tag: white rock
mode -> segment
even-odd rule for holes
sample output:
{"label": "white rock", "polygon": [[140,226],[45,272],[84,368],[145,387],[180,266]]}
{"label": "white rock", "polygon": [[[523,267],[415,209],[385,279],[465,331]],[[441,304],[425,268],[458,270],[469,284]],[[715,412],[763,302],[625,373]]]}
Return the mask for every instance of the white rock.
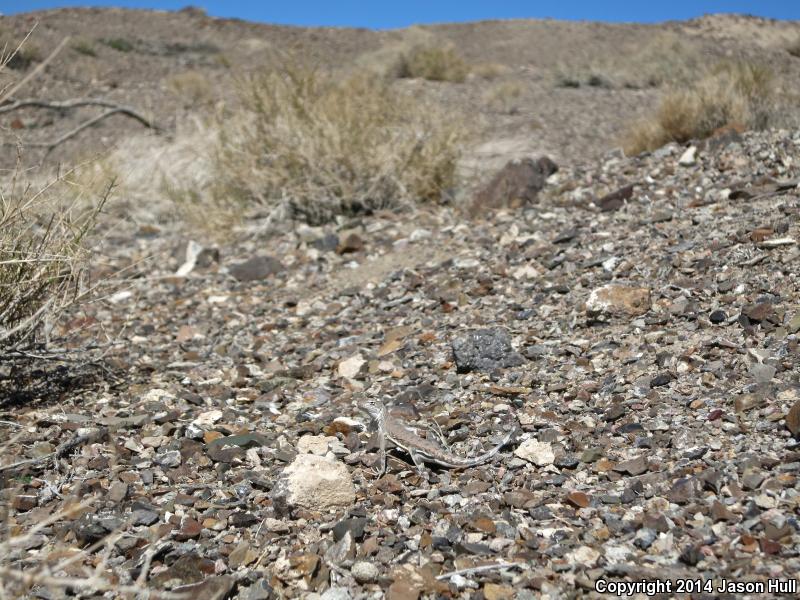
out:
{"label": "white rock", "polygon": [[199,414],[197,418],[192,421],[192,425],[193,424],[201,428],[205,428],[215,423],[221,419],[223,415],[223,411],[214,409],[216,410],[207,411]]}
{"label": "white rock", "polygon": [[517,280],[524,279],[534,279],[540,276],[540,272],[536,268],[529,264],[527,264],[517,268],[512,272],[512,276]]}
{"label": "white rock", "polygon": [[587,546],[582,546],[567,555],[568,562],[572,564],[578,564],[591,567],[595,565],[601,555],[600,552]]}
{"label": "white rock", "polygon": [[356,561],[351,568],[351,573],[356,581],[363,584],[373,582],[378,578],[379,574],[378,568],[373,563],[366,561]]}
{"label": "white rock", "polygon": [[324,456],[328,451],[330,444],[338,441],[337,437],[320,435],[305,435],[300,437],[297,443],[297,450],[299,454],[312,454],[320,456]]}
{"label": "white rock", "polygon": [[351,600],[351,595],[348,589],[343,587],[331,587],[321,594],[320,600]]}
{"label": "white rock", "polygon": [[338,373],[339,375],[348,379],[354,379],[359,373],[366,362],[366,361],[360,354],[356,353],[350,357],[340,362],[338,366]]}
{"label": "white rock", "polygon": [[695,146],[691,146],[686,149],[679,159],[678,163],[682,166],[693,166],[696,162],[696,153],[697,149]]}
{"label": "white rock", "polygon": [[267,517],[264,521],[264,528],[268,531],[274,533],[285,533],[289,532],[290,528],[288,524],[280,520],[271,517]]}
{"label": "white rock", "polygon": [[288,513],[295,506],[319,511],[323,511],[334,507],[349,506],[355,502],[355,490],[350,472],[343,463],[312,454],[299,454],[283,471],[273,490],[273,501],[279,513]]}
{"label": "white rock", "polygon": [[513,452],[518,457],[533,463],[538,466],[545,466],[553,464],[555,457],[552,447],[549,443],[541,442],[531,439],[527,439]]}

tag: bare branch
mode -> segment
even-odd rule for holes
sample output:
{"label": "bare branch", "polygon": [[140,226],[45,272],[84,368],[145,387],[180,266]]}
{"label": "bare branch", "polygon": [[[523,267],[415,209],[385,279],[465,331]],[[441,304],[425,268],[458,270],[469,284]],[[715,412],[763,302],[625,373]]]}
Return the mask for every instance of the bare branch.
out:
{"label": "bare branch", "polygon": [[37,67],[15,85],[8,90],[0,94],[0,103],[4,102],[9,98],[10,98],[20,89],[32,79],[39,75],[44,68],[52,61],[68,42],[70,38],[67,35],[51,53],[48,57],[36,66]]}

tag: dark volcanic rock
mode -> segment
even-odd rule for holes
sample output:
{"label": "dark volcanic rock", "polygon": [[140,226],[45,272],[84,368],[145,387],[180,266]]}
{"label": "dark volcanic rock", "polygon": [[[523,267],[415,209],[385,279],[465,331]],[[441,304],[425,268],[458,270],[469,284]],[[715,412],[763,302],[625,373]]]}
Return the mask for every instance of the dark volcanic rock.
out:
{"label": "dark volcanic rock", "polygon": [[453,340],[452,347],[458,373],[474,371],[490,372],[499,368],[515,367],[524,363],[525,359],[513,349],[509,336],[506,330],[498,328],[475,330]]}
{"label": "dark volcanic rock", "polygon": [[547,178],[558,170],[558,166],[548,157],[542,157],[536,160],[529,158],[511,161],[504,166],[484,188],[477,192],[472,202],[471,209],[472,216],[479,216],[488,210],[504,207],[515,208],[533,203],[536,199],[538,194],[544,187]]}

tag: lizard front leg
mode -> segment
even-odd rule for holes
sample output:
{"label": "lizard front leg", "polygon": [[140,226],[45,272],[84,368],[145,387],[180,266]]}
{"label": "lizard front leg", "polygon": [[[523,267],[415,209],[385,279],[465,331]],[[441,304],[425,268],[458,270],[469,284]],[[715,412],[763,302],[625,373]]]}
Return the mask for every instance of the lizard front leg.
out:
{"label": "lizard front leg", "polygon": [[381,467],[378,473],[379,478],[383,476],[386,472],[387,468],[386,439],[386,434],[382,431],[378,431],[379,445],[380,458],[381,462]]}

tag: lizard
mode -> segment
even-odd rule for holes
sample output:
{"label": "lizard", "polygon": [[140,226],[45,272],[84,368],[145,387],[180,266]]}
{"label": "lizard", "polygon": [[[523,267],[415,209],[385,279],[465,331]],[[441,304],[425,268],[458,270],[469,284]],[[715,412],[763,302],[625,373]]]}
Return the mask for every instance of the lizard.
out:
{"label": "lizard", "polygon": [[386,440],[390,441],[410,455],[419,472],[424,474],[424,464],[429,463],[448,468],[459,469],[480,465],[489,461],[509,442],[516,432],[516,427],[512,428],[498,445],[481,455],[471,458],[459,456],[446,450],[437,443],[419,436],[401,420],[391,415],[385,405],[378,400],[370,399],[358,404],[359,410],[365,413],[372,419],[376,428],[381,458],[381,466],[378,476],[382,476],[386,471]]}

